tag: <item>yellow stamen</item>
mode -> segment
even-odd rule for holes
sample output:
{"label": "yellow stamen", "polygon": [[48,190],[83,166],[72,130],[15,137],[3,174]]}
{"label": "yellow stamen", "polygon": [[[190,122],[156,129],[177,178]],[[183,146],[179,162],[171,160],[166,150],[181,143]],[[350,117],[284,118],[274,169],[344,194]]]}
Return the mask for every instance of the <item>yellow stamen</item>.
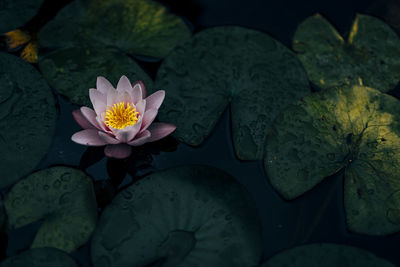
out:
{"label": "yellow stamen", "polygon": [[112,127],[118,129],[122,129],[128,126],[135,125],[138,120],[138,115],[139,113],[137,112],[135,107],[130,105],[130,103],[127,103],[122,102],[115,104],[108,109],[107,110],[105,116],[105,124],[110,127]]}

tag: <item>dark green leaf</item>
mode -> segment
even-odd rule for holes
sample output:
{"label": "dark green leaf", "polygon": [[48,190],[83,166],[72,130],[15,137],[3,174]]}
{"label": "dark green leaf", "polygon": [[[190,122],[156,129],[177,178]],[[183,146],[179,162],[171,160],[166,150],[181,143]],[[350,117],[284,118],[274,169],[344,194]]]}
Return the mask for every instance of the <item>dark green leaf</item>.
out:
{"label": "dark green leaf", "polygon": [[159,172],[146,177],[125,189],[115,197],[111,204],[105,208],[92,239],[91,254],[94,266],[145,266],[161,258],[165,258],[164,267],[195,266],[227,266],[231,267],[256,266],[260,260],[261,252],[261,236],[257,212],[249,195],[232,177],[217,169],[205,166],[193,166],[191,167],[181,167]]}
{"label": "dark green leaf", "polygon": [[371,88],[358,86],[354,86],[350,88],[337,88],[305,97],[295,105],[291,106],[277,118],[266,144],[266,156],[264,162],[267,174],[273,186],[287,199],[293,199],[309,190],[326,177],[335,173],[345,167],[344,198],[348,227],[355,232],[376,235],[393,233],[400,230],[400,160],[400,104],[398,100]]}
{"label": "dark green leaf", "polygon": [[267,35],[257,31],[238,27],[228,26],[204,30],[172,51],[169,56],[165,59],[158,72],[155,87],[159,89],[165,89],[167,93],[165,103],[160,110],[160,119],[178,125],[175,135],[182,141],[191,145],[199,145],[207,137],[225,109],[231,103],[233,139],[237,156],[241,159],[249,160],[262,159],[264,148],[265,134],[276,115],[290,103],[310,92],[306,75],[300,63],[292,52],[280,43]]}
{"label": "dark green leaf", "polygon": [[345,85],[363,85],[375,88],[383,92],[387,92],[396,86],[400,78],[400,40],[396,33],[386,24],[380,20],[370,16],[358,14],[355,19],[347,41],[344,40],[328,21],[318,14],[307,19],[299,25],[293,40],[293,47],[307,71],[310,80],[317,85],[323,88]]}
{"label": "dark green leaf", "polygon": [[35,68],[21,59],[12,55],[0,53],[0,148],[1,152],[0,157],[0,168],[2,172],[0,182],[0,187],[4,187],[12,184],[35,168],[39,162],[47,152],[51,142],[54,133],[56,114],[55,103],[51,90],[43,78]]}
{"label": "dark green leaf", "polygon": [[54,247],[67,252],[71,252],[86,242],[89,238],[96,225],[97,213],[97,208],[95,196],[91,179],[81,171],[66,167],[53,167],[40,171],[36,172],[14,185],[5,198],[5,206],[8,218],[8,224],[10,228],[18,228],[41,219],[44,220],[36,235],[31,247]]}

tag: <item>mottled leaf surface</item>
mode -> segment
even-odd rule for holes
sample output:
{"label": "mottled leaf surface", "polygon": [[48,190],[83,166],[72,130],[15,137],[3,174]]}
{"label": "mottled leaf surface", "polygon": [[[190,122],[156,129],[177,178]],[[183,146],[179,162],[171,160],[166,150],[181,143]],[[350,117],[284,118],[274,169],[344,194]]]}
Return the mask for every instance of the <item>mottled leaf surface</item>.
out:
{"label": "mottled leaf surface", "polygon": [[293,53],[283,45],[266,34],[254,30],[231,26],[207,29],[195,35],[191,39],[174,49],[163,62],[157,74],[155,88],[166,90],[166,100],[159,113],[161,120],[177,124],[175,135],[182,141],[191,145],[199,145],[210,133],[226,107],[231,103],[233,141],[237,156],[241,159],[248,160],[262,159],[266,134],[272,121],[278,113],[293,101],[309,93],[308,81],[301,64]]}
{"label": "mottled leaf surface", "polygon": [[396,33],[389,26],[379,19],[366,15],[357,14],[352,26],[348,39],[345,41],[331,24],[323,17],[318,14],[310,17],[300,24],[293,38],[293,48],[297,53],[305,68],[311,81],[315,84],[323,88],[345,85],[362,85],[371,87],[386,92],[394,88],[397,84],[400,78],[400,40]]}
{"label": "mottled leaf surface", "polygon": [[66,253],[57,249],[47,247],[49,248],[38,248],[30,249],[19,254],[6,259],[0,263],[0,267],[54,267],[78,267],[75,261]]}
{"label": "mottled leaf surface", "polygon": [[228,267],[257,266],[261,256],[261,235],[257,213],[249,193],[229,175],[215,168],[204,166],[186,166],[167,170],[152,174],[133,184],[122,191],[103,212],[93,236],[91,246],[91,255],[94,266],[132,266],[143,267],[164,257],[163,267],[171,267],[190,266],[194,267],[207,266],[224,266]]}
{"label": "mottled leaf surface", "polygon": [[82,1],[76,0],[65,7],[55,18],[42,28],[39,34],[39,40],[41,45],[47,47],[56,47],[77,46],[81,44],[109,47],[116,47],[126,53],[161,58],[165,57],[172,48],[190,36],[190,31],[182,19],[171,13],[162,5],[156,1],[148,0],[94,0]]}
{"label": "mottled leaf surface", "polygon": [[330,244],[326,243],[319,244],[314,244],[298,246],[280,253],[272,257],[265,263],[260,266],[263,267],[281,267],[285,266],[296,267],[322,267],[320,266],[329,267],[335,267],[339,266],[344,267],[394,267],[395,265],[383,259],[377,257],[373,254],[365,250],[345,245]]}
{"label": "mottled leaf surface", "polygon": [[273,129],[268,137],[266,144],[266,156],[264,162],[267,174],[273,186],[287,199],[294,199],[312,188],[327,176],[331,175],[345,167],[344,184],[344,201],[347,221],[349,229],[355,232],[373,235],[379,235],[393,233],[400,230],[400,178],[400,125],[400,104],[398,100],[371,88],[358,86],[333,89],[305,97],[295,105],[291,106],[276,119]]}
{"label": "mottled leaf surface", "polygon": [[0,183],[0,187],[4,187],[10,185],[34,169],[47,152],[54,134],[56,115],[55,102],[51,91],[45,80],[35,68],[18,57],[0,52],[0,165],[1,174]]}
{"label": "mottled leaf surface", "polygon": [[80,47],[71,47],[57,50],[41,57],[39,61],[39,66],[44,76],[49,82],[49,84],[61,94],[68,97],[73,103],[86,106],[91,106],[89,95],[89,88],[95,88],[97,76],[105,76],[115,87],[122,74],[126,75],[132,82],[139,80],[143,80],[146,86],[152,87],[152,80],[140,67],[134,60],[114,49],[108,48]]}
{"label": "mottled leaf surface", "polygon": [[86,242],[89,238],[96,225],[97,213],[97,207],[91,179],[81,171],[67,167],[54,167],[36,172],[14,185],[6,196],[5,201],[5,206],[8,218],[8,224],[11,229],[18,228],[38,220],[44,220],[36,235],[31,246],[32,248],[41,247],[53,247],[67,252],[71,252]]}
{"label": "mottled leaf surface", "polygon": [[0,33],[5,33],[12,30],[16,29],[22,26],[37,14],[41,5],[42,5],[43,0],[0,0]]}

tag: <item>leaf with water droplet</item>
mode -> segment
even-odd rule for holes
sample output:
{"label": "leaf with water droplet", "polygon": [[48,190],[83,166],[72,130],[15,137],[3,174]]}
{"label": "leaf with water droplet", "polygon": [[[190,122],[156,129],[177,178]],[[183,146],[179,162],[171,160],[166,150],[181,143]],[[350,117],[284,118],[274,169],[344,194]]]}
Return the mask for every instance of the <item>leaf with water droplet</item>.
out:
{"label": "leaf with water droplet", "polygon": [[57,16],[42,28],[38,37],[41,46],[52,48],[69,47],[73,46],[77,47],[90,44],[101,47],[115,47],[124,53],[161,58],[167,55],[171,49],[181,42],[189,37],[191,33],[188,27],[181,18],[171,13],[161,4],[152,0],[114,0],[104,1],[91,0],[87,1],[74,1],[62,9]]}
{"label": "leaf with water droplet", "polygon": [[[228,266],[237,267],[258,265],[261,255],[261,237],[260,226],[254,203],[246,190],[229,175],[222,171],[215,168],[204,166],[190,166],[171,169],[152,174],[128,187],[115,197],[111,203],[104,210],[92,238],[91,249],[92,262],[94,266],[103,266],[103,262],[108,262],[110,266],[123,266],[125,262],[133,266],[146,266],[157,259],[165,258],[163,266]],[[171,197],[175,201],[168,201]],[[113,257],[116,253],[120,257]]]}
{"label": "leaf with water droplet", "polygon": [[266,262],[259,267],[279,267],[283,266],[298,267],[322,267],[320,266],[329,267],[394,267],[395,265],[386,260],[379,258],[370,252],[352,246],[323,243],[319,243],[315,244],[311,244],[298,246],[284,251],[272,257]]}
{"label": "leaf with water droplet", "polygon": [[4,187],[12,184],[35,168],[39,162],[47,152],[53,137],[55,128],[56,112],[55,103],[51,90],[39,72],[32,66],[21,59],[10,54],[0,53],[0,130],[0,168],[1,172],[0,187]]}
{"label": "leaf with water droplet", "polygon": [[0,267],[23,267],[27,266],[32,267],[78,267],[78,266],[72,257],[71,257],[66,253],[55,248],[35,248],[27,250],[14,256],[10,257],[6,259],[0,263]]}
{"label": "leaf with water droplet", "polygon": [[396,33],[389,26],[379,19],[367,15],[357,14],[350,32],[348,40],[346,42],[331,24],[324,18],[318,14],[308,18],[299,25],[293,39],[293,49],[298,52],[298,56],[307,71],[309,77],[312,82],[322,88],[345,85],[362,85],[378,89],[384,93],[394,88],[400,80],[400,40]]}
{"label": "leaf with water droplet", "polygon": [[39,67],[44,77],[48,80],[49,84],[61,94],[68,97],[72,103],[87,106],[92,106],[89,97],[89,88],[94,88],[96,84],[96,77],[101,76],[107,77],[115,86],[123,72],[131,81],[143,80],[147,87],[152,87],[152,80],[140,67],[134,60],[117,50],[110,48],[103,48],[83,47],[74,47],[57,50],[39,58]]}
{"label": "leaf with water droplet", "polygon": [[[275,120],[273,129],[267,139],[264,163],[267,175],[274,187],[285,199],[293,199],[310,190],[325,178],[332,175],[345,167],[344,180],[344,201],[348,228],[354,232],[373,235],[381,235],[393,233],[400,230],[400,223],[396,223],[388,217],[388,209],[395,210],[400,206],[400,197],[392,197],[396,192],[400,192],[400,159],[400,104],[398,100],[371,88],[358,86],[332,89],[311,94],[286,110]],[[297,157],[293,159],[293,149],[297,150]],[[330,125],[336,125],[337,131],[332,131]],[[365,109],[367,102],[370,109]]]}
{"label": "leaf with water droplet", "polygon": [[[67,252],[71,252],[86,242],[89,238],[96,225],[97,213],[97,206],[92,183],[90,178],[81,171],[67,167],[54,167],[43,170],[34,173],[25,178],[13,186],[5,198],[5,205],[9,227],[13,229],[18,228],[41,219],[43,222],[36,235],[31,246],[32,248],[39,247],[54,247]],[[61,179],[67,174],[70,179]]]}
{"label": "leaf with water droplet", "polygon": [[238,158],[245,160],[252,160],[261,159],[264,151],[265,134],[276,115],[289,104],[310,92],[307,78],[301,64],[293,53],[278,41],[263,33],[254,30],[233,26],[209,28],[196,34],[189,40],[176,47],[163,62],[157,73],[155,88],[166,90],[166,99],[159,112],[160,119],[177,125],[177,129],[174,135],[184,142],[195,146],[200,145],[211,132],[224,110],[231,102],[232,130],[234,146]]}

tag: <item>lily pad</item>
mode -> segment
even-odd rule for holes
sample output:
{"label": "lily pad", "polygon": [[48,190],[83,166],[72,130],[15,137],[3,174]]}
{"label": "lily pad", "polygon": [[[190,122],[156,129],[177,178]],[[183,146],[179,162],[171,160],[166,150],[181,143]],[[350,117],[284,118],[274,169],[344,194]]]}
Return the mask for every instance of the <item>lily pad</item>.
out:
{"label": "lily pad", "polygon": [[318,267],[322,266],[327,267],[335,267],[339,266],[344,267],[394,267],[395,265],[383,259],[377,257],[373,254],[367,251],[352,246],[332,244],[312,244],[299,246],[285,251],[274,256],[265,263],[260,266],[263,267],[280,267],[284,266],[297,267]]}
{"label": "lily pad", "polygon": [[48,83],[61,94],[68,97],[73,103],[86,106],[91,106],[89,95],[89,89],[95,87],[96,77],[103,76],[116,84],[122,74],[126,75],[131,81],[139,80],[143,80],[146,85],[151,87],[152,83],[151,79],[140,67],[135,61],[117,50],[110,48],[78,47],[71,47],[69,48],[60,49],[43,56],[39,60],[39,67],[45,78],[50,82]]}
{"label": "lily pad", "polygon": [[53,136],[55,128],[56,112],[54,99],[51,90],[43,78],[35,68],[18,57],[8,54],[0,53],[0,151],[0,168],[2,171],[0,182],[0,187],[5,187],[10,185],[34,169],[47,152]]}
{"label": "lily pad", "polygon": [[162,171],[148,176],[126,188],[114,198],[111,204],[106,207],[92,238],[91,251],[93,266],[139,266],[146,266],[160,259],[164,259],[163,267],[193,266],[221,266],[257,266],[261,256],[261,233],[256,209],[248,192],[229,175],[217,169],[206,166],[186,166]]}
{"label": "lily pad", "polygon": [[22,26],[37,14],[44,0],[0,0],[0,33],[5,33],[12,30],[16,29]]}
{"label": "lily pad", "polygon": [[81,1],[74,1],[61,10],[54,19],[44,26],[39,33],[39,41],[42,46],[47,47],[55,47],[78,46],[84,44],[89,45],[96,45],[106,47],[115,47],[126,53],[162,58],[168,54],[176,45],[190,36],[191,32],[183,20],[177,16],[171,13],[161,4],[155,1],[149,0],[110,0],[106,1],[90,0],[85,2]]}
{"label": "lily pad", "polygon": [[293,48],[297,53],[305,68],[311,81],[322,88],[345,85],[362,85],[378,89],[384,93],[394,88],[400,80],[400,40],[396,33],[389,26],[379,19],[366,15],[357,14],[352,26],[348,39],[345,41],[332,25],[328,21],[318,14],[307,19],[300,24],[294,36],[293,43]]}
{"label": "lily pad", "polygon": [[400,230],[400,164],[400,102],[396,99],[371,88],[359,86],[333,89],[307,96],[277,117],[266,143],[266,156],[264,161],[266,172],[273,186],[287,199],[293,199],[308,191],[325,178],[344,168],[344,202],[348,226],[351,231],[373,235],[382,235],[396,232]]}
{"label": "lily pad", "polygon": [[32,248],[41,247],[54,247],[69,253],[85,243],[89,238],[96,225],[97,213],[97,206],[92,183],[90,178],[83,173],[82,171],[67,167],[54,167],[36,172],[14,185],[6,196],[5,201],[5,206],[8,219],[8,224],[11,229],[18,228],[38,220],[44,220],[38,231],[31,246]]}
{"label": "lily pad", "polygon": [[231,102],[233,141],[237,156],[241,159],[248,160],[261,159],[264,151],[265,134],[276,115],[293,101],[305,95],[310,92],[306,74],[296,56],[282,44],[265,34],[254,30],[232,26],[226,26],[204,30],[172,51],[159,68],[155,88],[166,90],[167,94],[166,100],[159,113],[160,119],[177,125],[175,136],[182,141],[195,146],[200,145],[209,134],[225,109]]}
{"label": "lily pad", "polygon": [[33,267],[78,267],[75,261],[66,253],[54,248],[35,248],[23,252],[15,256],[6,259],[0,263],[0,267],[24,267],[28,266]]}

